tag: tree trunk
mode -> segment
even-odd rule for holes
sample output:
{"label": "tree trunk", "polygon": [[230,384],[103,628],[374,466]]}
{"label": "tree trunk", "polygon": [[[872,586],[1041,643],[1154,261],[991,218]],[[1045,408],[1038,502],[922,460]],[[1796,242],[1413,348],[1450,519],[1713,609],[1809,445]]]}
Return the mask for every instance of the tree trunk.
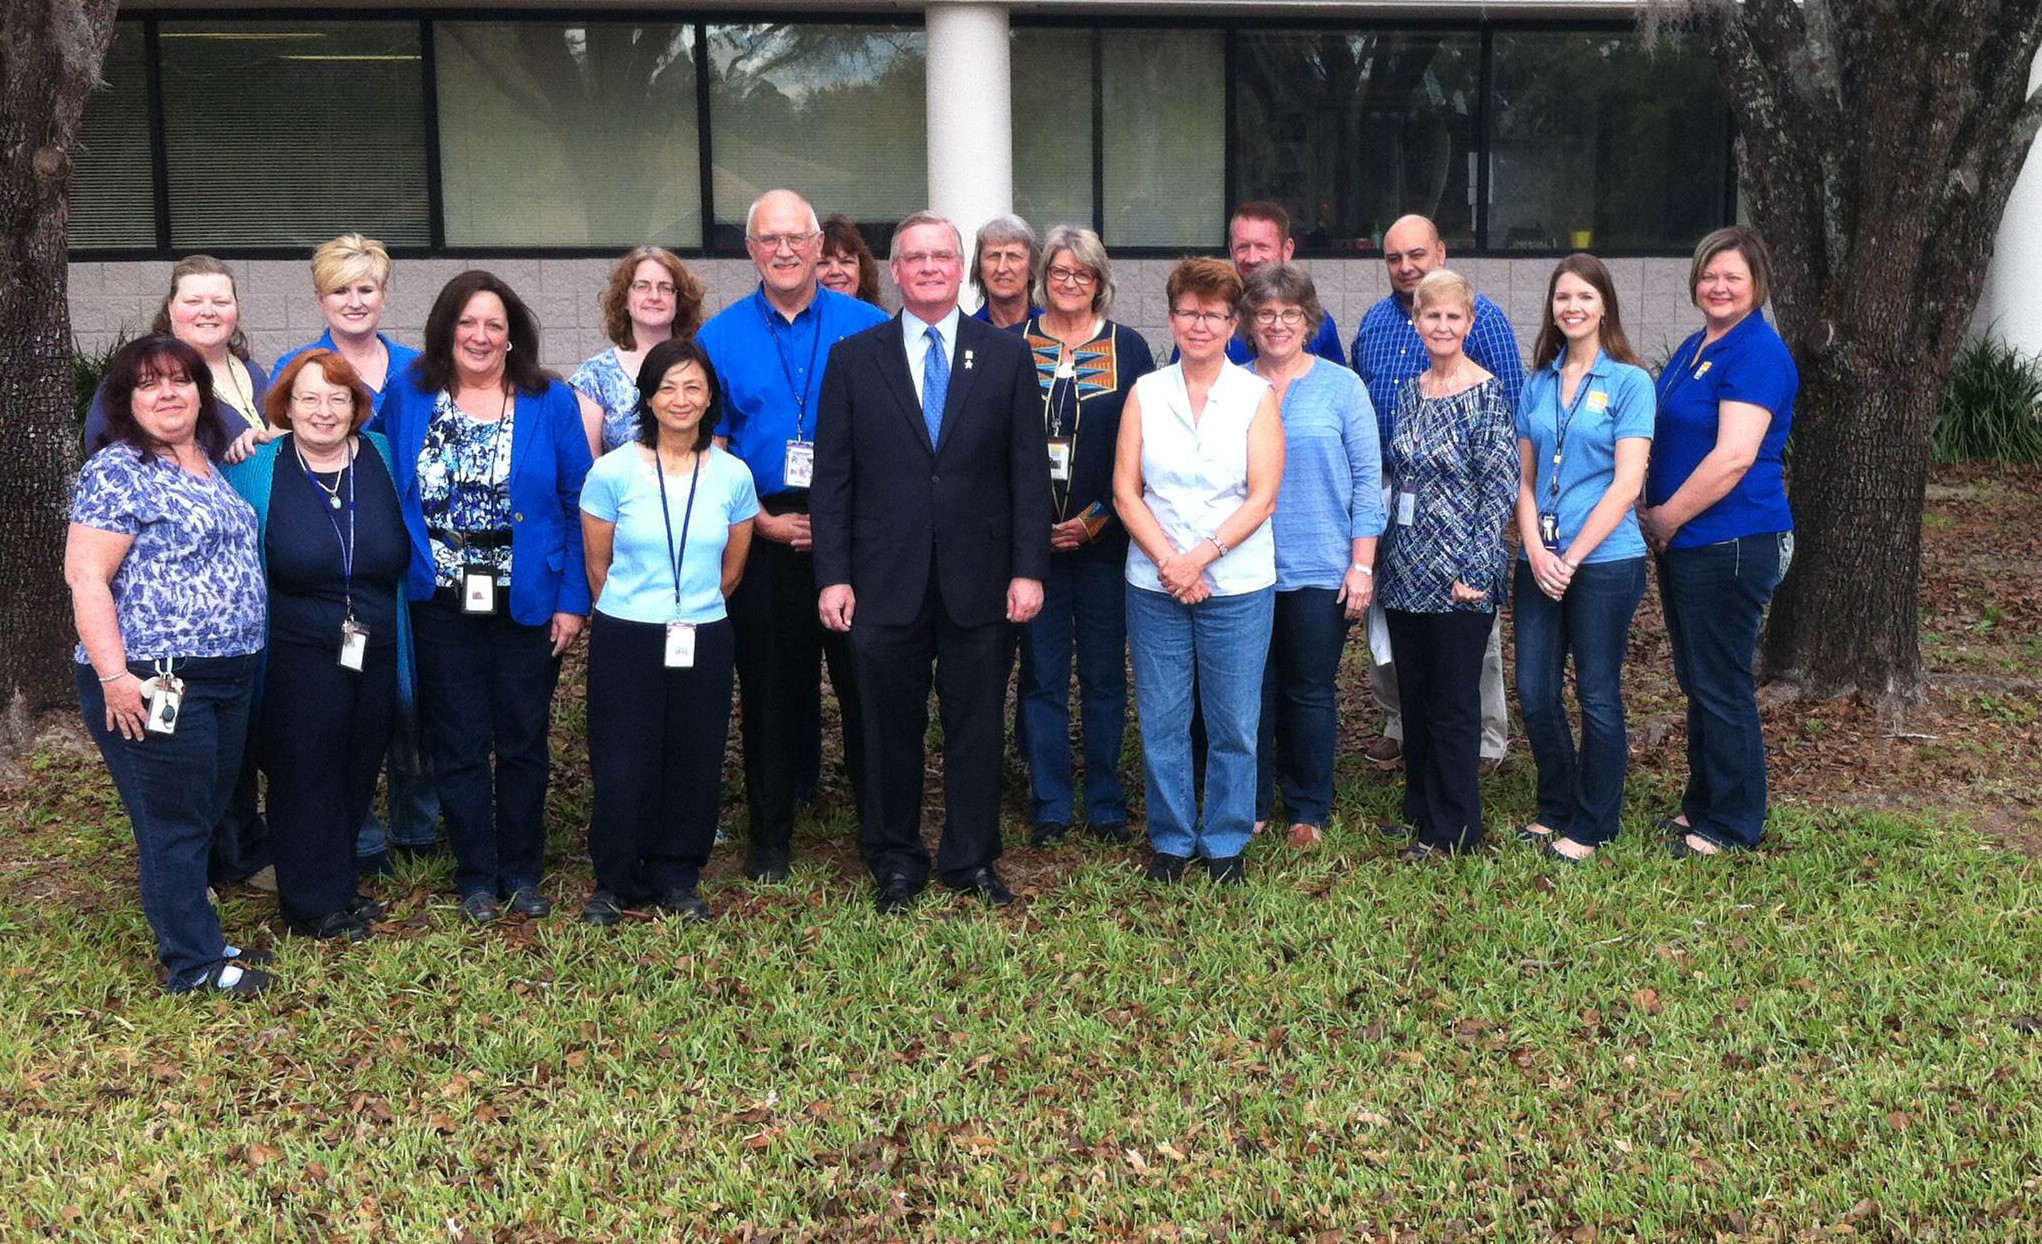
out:
{"label": "tree trunk", "polygon": [[1888,700],[1920,695],[1918,603],[1922,513],[1934,412],[1981,290],[2005,204],[2042,120],[2042,102],[2028,98],[2028,72],[2042,42],[2041,0],[1664,0],[1659,7],[1688,18],[1709,44],[1739,124],[1738,168],[1750,218],[1766,235],[1777,257],[1772,310],[1801,367],[1788,481],[1798,530],[1795,561],[1775,599],[1764,645],[1763,673],[1821,697],[1860,691]]}
{"label": "tree trunk", "polygon": [[0,252],[0,484],[0,780],[18,765],[39,714],[70,702],[70,609],[61,566],[69,493],[77,456],[72,336],[68,314],[66,226],[73,145],[87,95],[95,85],[113,32],[114,0],[8,0],[0,12]]}

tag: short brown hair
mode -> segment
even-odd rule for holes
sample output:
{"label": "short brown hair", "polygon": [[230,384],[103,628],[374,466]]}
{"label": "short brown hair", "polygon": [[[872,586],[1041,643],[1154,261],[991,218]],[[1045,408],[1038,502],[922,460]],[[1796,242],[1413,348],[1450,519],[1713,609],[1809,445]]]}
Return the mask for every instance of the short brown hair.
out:
{"label": "short brown hair", "polygon": [[649,260],[659,263],[667,272],[676,288],[675,313],[671,333],[674,337],[693,337],[704,321],[703,306],[706,286],[679,257],[659,246],[645,245],[630,250],[615,267],[598,299],[606,337],[616,345],[627,350],[634,349],[636,344],[629,313],[629,287],[640,263]]}
{"label": "short brown hair", "polygon": [[1746,261],[1752,279],[1755,309],[1769,303],[1773,281],[1773,261],[1769,246],[1760,231],[1750,226],[1737,225],[1718,229],[1705,236],[1697,245],[1691,266],[1689,288],[1691,302],[1695,301],[1695,291],[1705,269],[1715,258],[1728,251],[1736,250]]}
{"label": "short brown hair", "polygon": [[1202,301],[1223,302],[1237,310],[1244,290],[1242,280],[1230,262],[1212,257],[1187,257],[1179,262],[1170,272],[1166,285],[1166,299],[1169,310],[1174,311],[1179,298],[1187,294]]}
{"label": "short brown hair", "polygon": [[209,255],[195,254],[179,260],[172,269],[170,287],[152,322],[150,332],[156,334],[173,334],[172,323],[169,310],[171,302],[176,298],[182,280],[190,276],[221,275],[228,279],[237,304],[237,324],[227,343],[229,352],[245,362],[252,357],[248,341],[238,321],[238,285],[232,272],[224,263]]}
{"label": "short brown hair", "polygon": [[352,400],[351,431],[359,431],[375,413],[374,396],[348,361],[334,350],[320,348],[308,350],[296,356],[273,377],[263,403],[264,412],[271,425],[289,430],[291,423],[290,409],[296,378],[309,367],[316,365],[328,383],[348,388]]}
{"label": "short brown hair", "polygon": [[1275,225],[1282,240],[1292,239],[1292,222],[1290,214],[1282,205],[1272,201],[1257,200],[1243,203],[1235,208],[1229,220],[1230,231],[1232,220],[1261,220]]}
{"label": "short brown hair", "polygon": [[1293,263],[1268,263],[1258,268],[1244,283],[1243,298],[1244,310],[1250,317],[1270,302],[1290,302],[1306,316],[1305,335],[1308,339],[1317,332],[1325,314],[1312,278],[1302,267]]}

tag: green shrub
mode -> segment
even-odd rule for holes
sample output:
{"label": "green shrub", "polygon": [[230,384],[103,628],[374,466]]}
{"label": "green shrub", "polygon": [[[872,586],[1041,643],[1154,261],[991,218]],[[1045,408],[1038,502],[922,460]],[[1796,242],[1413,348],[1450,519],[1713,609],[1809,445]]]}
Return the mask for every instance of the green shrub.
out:
{"label": "green shrub", "polygon": [[73,342],[73,366],[75,385],[75,417],[81,432],[94,394],[109,368],[113,355],[131,338],[124,329],[102,349],[94,351]]}
{"label": "green shrub", "polygon": [[1953,365],[1933,426],[1932,451],[1936,463],[1987,461],[2003,463],[2031,463],[2042,461],[2042,362],[1988,334],[1965,346]]}

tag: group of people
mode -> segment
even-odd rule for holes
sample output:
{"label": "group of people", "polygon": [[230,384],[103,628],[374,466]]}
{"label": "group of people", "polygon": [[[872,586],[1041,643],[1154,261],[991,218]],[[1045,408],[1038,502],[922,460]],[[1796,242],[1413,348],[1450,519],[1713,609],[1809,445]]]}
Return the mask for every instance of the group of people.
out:
{"label": "group of people", "polygon": [[[1571,864],[1616,837],[1627,759],[1620,681],[1630,625],[1654,555],[1689,726],[1689,784],[1665,831],[1676,855],[1756,845],[1767,803],[1752,661],[1762,611],[1792,552],[1781,465],[1797,380],[1790,356],[1762,315],[1772,260],[1754,230],[1721,229],[1697,248],[1690,287],[1706,322],[1653,381],[1625,338],[1609,269],[1584,253],[1555,267],[1528,375],[1504,314],[1453,270],[1431,222],[1407,216],[1384,239],[1392,292],[1365,315],[1347,360],[1277,204],[1243,204],[1229,226],[1229,259],[1186,258],[1166,284],[1174,359],[1159,368],[1141,334],[1113,320],[1113,263],[1091,229],[993,220],[969,253],[952,222],[925,211],[898,224],[888,258],[901,310],[880,308],[876,261],[855,226],[779,189],[752,204],[744,230],[759,286],[705,321],[703,284],[676,255],[648,246],[624,255],[599,298],[610,347],[561,381],[539,367],[539,324],[515,291],[487,271],[462,272],[438,293],[416,352],[378,331],[392,266],[380,244],[351,233],[318,248],[311,271],[329,331],[265,371],[247,356],[232,273],[203,255],[180,261],[154,332],[119,349],[91,406],[66,555],[81,707],[135,826],[143,896],[169,989],[255,994],[271,982],[264,953],[228,945],[207,888],[273,862],[283,918],[313,937],[366,937],[382,914],[359,884],[387,850],[434,851],[442,819],[466,920],[543,916],[549,713],[562,655],[586,633],[593,889],[579,918],[608,926],[636,907],[707,920],[698,880],[715,842],[725,741],[737,702],[746,790],[746,876],[767,883],[789,876],[796,807],[819,780],[823,666],[841,709],[845,765],[879,909],[904,910],[932,879],[996,905],[1013,901],[997,867],[1007,692],[1018,647],[1014,732],[1029,772],[1032,841],[1132,838],[1119,769],[1131,667],[1141,730],[1150,880],[1177,883],[1196,861],[1216,883],[1239,883],[1245,845],[1282,816],[1292,845],[1314,845],[1332,816],[1338,666],[1351,628],[1365,626],[1375,695],[1391,718],[1369,759],[1404,766],[1403,855],[1423,861],[1482,843],[1479,775],[1504,744],[1497,615],[1515,586],[1518,697],[1538,771],[1538,818],[1517,834]],[[934,688],[942,722],[943,822],[933,858],[922,834],[928,696]],[[1578,745],[1562,698],[1570,656],[1582,718]],[[387,767],[389,824],[370,809]],[[960,309],[967,272],[983,305]]]}

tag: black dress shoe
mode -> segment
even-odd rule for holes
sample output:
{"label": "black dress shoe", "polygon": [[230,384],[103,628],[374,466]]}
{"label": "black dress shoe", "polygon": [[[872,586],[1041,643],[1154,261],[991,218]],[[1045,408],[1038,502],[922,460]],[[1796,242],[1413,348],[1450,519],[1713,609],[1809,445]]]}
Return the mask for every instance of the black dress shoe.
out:
{"label": "black dress shoe", "polygon": [[358,892],[350,899],[349,912],[366,924],[373,924],[383,921],[386,917],[385,910],[376,900]]}
{"label": "black dress shoe", "polygon": [[1242,857],[1238,855],[1221,859],[1206,858],[1205,863],[1209,877],[1214,884],[1225,886],[1239,886],[1245,884],[1245,875]]}
{"label": "black dress shoe", "polygon": [[1053,822],[1038,822],[1031,829],[1031,845],[1038,847],[1054,846],[1063,842],[1069,834],[1071,828],[1068,824]]}
{"label": "black dress shoe", "polygon": [[522,886],[516,888],[509,897],[508,910],[513,914],[535,919],[549,916],[552,911],[552,901],[537,886]]}
{"label": "black dress shoe", "polygon": [[349,909],[330,913],[314,921],[290,921],[289,926],[293,932],[320,940],[343,938],[351,942],[365,941],[373,934],[368,922]]}
{"label": "black dress shoe", "polygon": [[762,854],[748,857],[745,867],[745,874],[748,880],[756,883],[775,884],[786,882],[791,876],[789,861],[785,855],[773,854]]}
{"label": "black dress shoe", "polygon": [[711,910],[694,888],[677,888],[664,891],[655,901],[656,909],[690,923],[708,923],[711,919]]}
{"label": "black dress shoe", "polygon": [[479,891],[465,895],[460,904],[461,915],[469,924],[484,925],[496,922],[502,918],[503,912],[495,896],[486,892]]}
{"label": "black dress shoe", "polygon": [[889,873],[877,880],[874,898],[877,910],[884,915],[908,911],[921,891],[922,884],[902,873]]}
{"label": "black dress shoe", "polygon": [[1123,846],[1132,840],[1127,824],[1123,821],[1110,821],[1108,822],[1095,822],[1088,825],[1088,831],[1095,837],[1105,842]]}
{"label": "black dress shoe", "polygon": [[1189,863],[1188,857],[1161,852],[1156,852],[1151,857],[1144,871],[1145,879],[1153,883],[1166,884],[1174,884],[1180,882],[1184,872]]}
{"label": "black dress shoe", "polygon": [[994,906],[1007,906],[1013,903],[1013,895],[992,866],[986,866],[944,879],[949,888],[963,893],[972,894]]}
{"label": "black dress shoe", "polygon": [[578,917],[580,922],[591,926],[606,927],[616,925],[622,919],[622,906],[615,893],[599,889],[591,894],[584,903]]}

